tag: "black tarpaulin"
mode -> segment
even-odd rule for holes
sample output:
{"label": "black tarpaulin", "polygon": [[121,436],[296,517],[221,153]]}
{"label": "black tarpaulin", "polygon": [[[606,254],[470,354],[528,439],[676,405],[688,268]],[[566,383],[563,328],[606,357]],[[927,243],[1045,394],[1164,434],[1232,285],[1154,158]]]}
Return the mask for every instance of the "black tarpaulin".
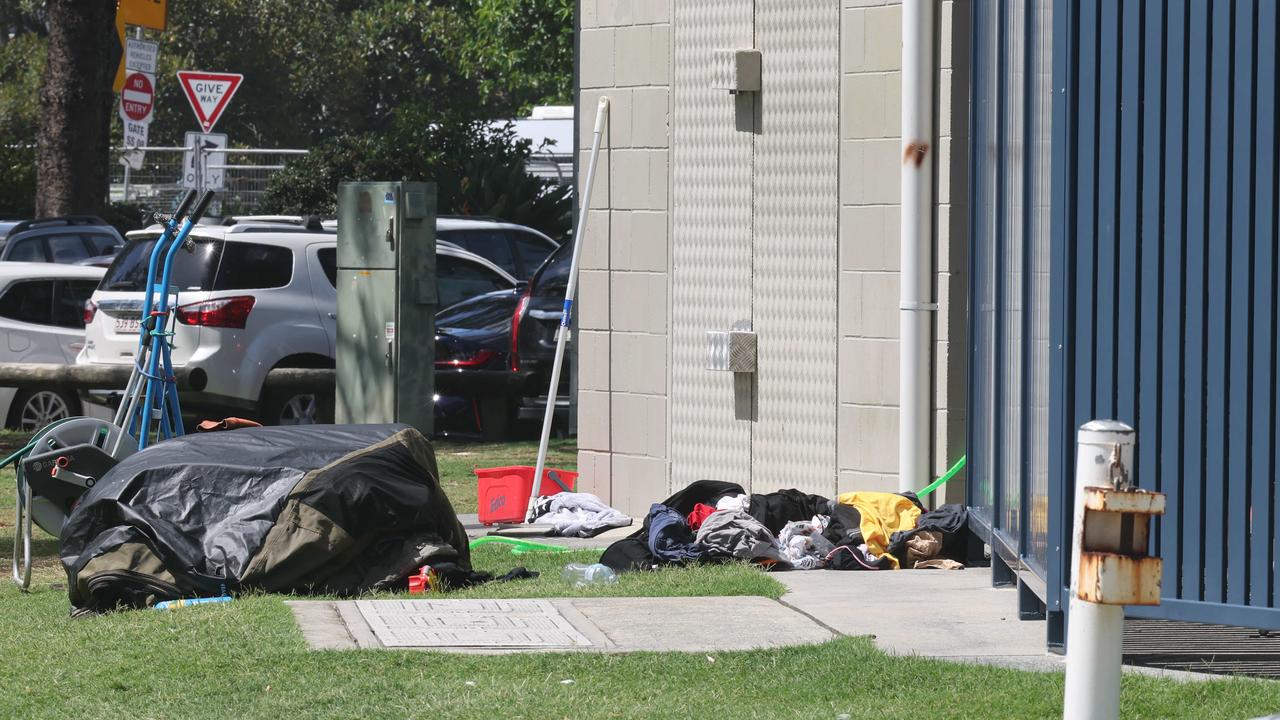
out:
{"label": "black tarpaulin", "polygon": [[142,607],[164,599],[211,595],[255,589],[276,592],[319,592],[343,595],[397,586],[426,561],[451,561],[471,569],[466,534],[441,487],[430,442],[414,429],[401,425],[271,427],[192,435],[165,441],[123,460],[86,493],[63,527],[61,555],[74,612],[96,612],[120,606]]}

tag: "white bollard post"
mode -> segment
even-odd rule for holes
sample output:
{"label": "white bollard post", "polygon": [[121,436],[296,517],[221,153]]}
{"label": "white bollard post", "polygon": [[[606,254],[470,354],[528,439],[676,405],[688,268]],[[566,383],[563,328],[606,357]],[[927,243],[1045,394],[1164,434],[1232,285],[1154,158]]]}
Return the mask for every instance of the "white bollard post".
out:
{"label": "white bollard post", "polygon": [[1135,435],[1133,428],[1118,421],[1093,420],[1078,430],[1074,507],[1072,531],[1073,535],[1064,709],[1063,720],[1108,720],[1118,718],[1124,621],[1124,606],[1092,603],[1079,598],[1080,568],[1084,524],[1086,488],[1095,487],[1113,488],[1115,473],[1123,473],[1126,486],[1132,464]]}

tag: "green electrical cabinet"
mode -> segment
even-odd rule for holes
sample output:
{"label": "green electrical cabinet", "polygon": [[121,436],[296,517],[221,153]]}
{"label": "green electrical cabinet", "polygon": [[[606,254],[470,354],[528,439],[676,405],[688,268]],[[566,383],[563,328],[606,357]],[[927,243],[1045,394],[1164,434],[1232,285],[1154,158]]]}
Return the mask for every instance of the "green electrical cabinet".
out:
{"label": "green electrical cabinet", "polygon": [[340,184],[338,195],[337,274],[338,305],[336,363],[336,418],[339,423],[406,423],[429,435],[432,431],[434,408],[434,317],[437,307],[435,236],[436,185],[429,182],[350,182]]}

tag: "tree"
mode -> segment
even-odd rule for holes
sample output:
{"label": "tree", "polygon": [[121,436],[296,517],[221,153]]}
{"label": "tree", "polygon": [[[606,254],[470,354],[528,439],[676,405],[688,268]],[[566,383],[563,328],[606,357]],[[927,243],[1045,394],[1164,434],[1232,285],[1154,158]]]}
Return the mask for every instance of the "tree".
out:
{"label": "tree", "polygon": [[120,53],[114,27],[115,4],[101,0],[50,0],[47,4],[48,53],[40,93],[41,114],[37,136],[35,212],[39,216],[98,212],[105,202],[109,184],[108,166],[110,119],[114,100],[112,84]]}
{"label": "tree", "polygon": [[516,112],[535,104],[570,104],[573,96],[572,79],[574,24],[574,0],[471,0],[470,22],[475,30],[461,37],[461,55],[464,72],[478,82],[481,93],[495,106]]}
{"label": "tree", "polygon": [[388,134],[374,133],[346,136],[326,141],[273,177],[261,210],[266,213],[332,215],[336,213],[336,193],[339,182],[366,180],[423,180],[436,182],[438,214],[494,216],[538,229],[554,238],[565,236],[572,225],[570,189],[529,175],[525,167],[530,155],[530,142],[517,139],[510,127],[495,130],[480,122],[437,124],[407,121]]}
{"label": "tree", "polygon": [[[310,148],[333,138],[392,133],[395,126],[444,124],[514,117],[534,104],[567,102],[572,95],[573,0],[170,0],[168,31],[147,34],[160,43],[150,145],[181,145],[184,133],[197,127],[173,73],[180,69],[242,72],[247,78],[216,129],[229,135],[232,146]],[[40,145],[42,212],[94,209],[104,201],[110,161],[105,143],[120,144],[121,132],[110,87],[119,52],[111,17],[115,4],[110,0],[0,0],[0,170],[0,213],[30,213],[36,153],[13,146]],[[31,100],[37,93],[58,113],[39,120]],[[52,207],[53,198],[70,193],[82,199]]]}
{"label": "tree", "polygon": [[[0,217],[30,217],[34,212],[35,184],[35,153],[36,129],[39,125],[40,105],[32,100],[38,97],[46,50],[43,27],[40,23],[40,32],[24,31],[0,39]],[[30,17],[14,17],[10,14],[0,14],[2,27],[25,28],[35,20]]]}

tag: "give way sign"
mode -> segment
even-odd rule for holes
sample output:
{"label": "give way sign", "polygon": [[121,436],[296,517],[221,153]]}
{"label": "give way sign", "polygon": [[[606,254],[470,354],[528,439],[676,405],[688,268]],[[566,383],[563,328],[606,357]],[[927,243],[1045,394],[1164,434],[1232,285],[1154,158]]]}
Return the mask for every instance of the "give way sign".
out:
{"label": "give way sign", "polygon": [[225,110],[243,80],[243,74],[194,71],[178,71],[177,76],[196,117],[205,133],[211,130]]}

